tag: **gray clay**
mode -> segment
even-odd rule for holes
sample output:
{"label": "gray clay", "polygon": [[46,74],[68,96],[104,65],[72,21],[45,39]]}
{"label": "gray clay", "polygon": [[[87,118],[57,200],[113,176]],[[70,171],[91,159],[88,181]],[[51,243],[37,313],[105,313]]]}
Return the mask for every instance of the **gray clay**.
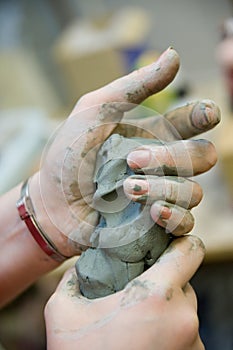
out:
{"label": "gray clay", "polygon": [[126,159],[128,152],[142,144],[157,142],[157,141],[139,138],[128,139],[116,134],[114,134],[103,144],[98,154],[95,176],[96,190],[93,200],[94,205],[100,214],[100,218],[99,223],[91,237],[91,242],[92,246],[83,253],[76,263],[76,269],[82,294],[91,299],[105,296],[118,291],[124,288],[128,282],[139,275],[155,262],[168,245],[170,241],[170,236],[164,232],[165,230],[153,222],[149,214],[150,207],[136,202],[129,201],[124,194],[123,189],[123,181],[129,176],[134,174],[127,164]]}

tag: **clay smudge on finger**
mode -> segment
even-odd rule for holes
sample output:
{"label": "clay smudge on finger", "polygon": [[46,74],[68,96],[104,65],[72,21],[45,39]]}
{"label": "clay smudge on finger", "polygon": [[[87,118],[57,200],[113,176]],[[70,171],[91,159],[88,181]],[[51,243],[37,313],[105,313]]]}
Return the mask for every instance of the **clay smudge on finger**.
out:
{"label": "clay smudge on finger", "polygon": [[120,121],[123,116],[123,111],[120,109],[123,107],[120,107],[120,102],[108,102],[110,103],[106,103],[102,104],[97,115],[97,120],[101,121],[102,122],[115,122]]}
{"label": "clay smudge on finger", "polygon": [[[133,104],[138,104],[139,101],[141,101],[142,96],[150,96],[154,94],[153,90],[149,88],[149,87],[144,84],[142,84],[141,88],[135,89],[135,90],[131,92],[127,92],[126,95],[126,100],[129,102]],[[155,70],[155,71],[159,71],[161,68],[162,67],[157,67]]]}
{"label": "clay smudge on finger", "polygon": [[81,157],[84,158],[86,157],[87,154],[88,153],[83,151],[81,154]]}
{"label": "clay smudge on finger", "polygon": [[170,301],[173,297],[173,295],[174,291],[172,287],[170,288],[166,291],[165,297],[167,301]]}
{"label": "clay smudge on finger", "polygon": [[121,82],[126,82],[125,95],[125,99],[131,103],[139,104],[148,97],[160,91],[168,85],[174,78],[179,68],[179,57],[175,50],[171,46],[167,50],[162,53],[158,60],[150,65],[132,73]]}
{"label": "clay smudge on finger", "polygon": [[186,180],[184,177],[178,176],[167,176],[166,179],[169,180],[179,183],[182,183],[183,184]]}
{"label": "clay smudge on finger", "polygon": [[73,197],[76,198],[80,195],[80,191],[78,181],[74,181],[70,184],[69,188],[70,186],[70,190]]}
{"label": "clay smudge on finger", "polygon": [[141,168],[134,168],[132,169],[136,172],[134,173],[149,175],[156,175],[160,176],[167,175],[179,177],[179,173],[182,173],[182,177],[184,172],[185,172],[185,176],[192,176],[193,174],[194,173],[190,170],[185,169],[181,168],[180,169],[174,166],[171,166],[164,165],[153,168],[145,168],[147,167]]}
{"label": "clay smudge on finger", "polygon": [[60,177],[56,175],[53,176],[53,177],[56,183],[60,185],[62,182]]}
{"label": "clay smudge on finger", "polygon": [[137,202],[146,203],[148,201],[149,197],[149,195],[142,195],[140,196],[135,198],[136,203]]}
{"label": "clay smudge on finger", "polygon": [[148,192],[149,191],[148,186],[148,182],[145,180],[136,180],[131,178],[131,179],[128,180],[128,178],[124,183],[124,188],[129,194],[142,195]]}
{"label": "clay smudge on finger", "polygon": [[138,192],[140,192],[142,189],[142,187],[137,184],[135,184],[133,188],[133,191]]}
{"label": "clay smudge on finger", "polygon": [[206,250],[205,246],[202,240],[193,236],[190,236],[189,239],[190,245],[189,249],[190,253],[192,251],[198,250],[200,248],[204,255],[206,251]]}

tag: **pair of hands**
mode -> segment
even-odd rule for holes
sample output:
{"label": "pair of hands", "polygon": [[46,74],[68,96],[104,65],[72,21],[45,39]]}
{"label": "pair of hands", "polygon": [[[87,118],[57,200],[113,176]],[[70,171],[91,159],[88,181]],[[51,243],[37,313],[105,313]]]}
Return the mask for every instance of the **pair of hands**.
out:
{"label": "pair of hands", "polygon": [[[180,236],[190,231],[194,222],[190,209],[199,203],[202,197],[202,189],[198,184],[186,177],[205,172],[215,164],[217,158],[214,147],[209,141],[188,139],[214,127],[220,120],[219,109],[210,101],[192,103],[168,113],[163,118],[129,119],[124,120],[124,113],[130,110],[149,96],[165,88],[174,79],[179,67],[179,58],[176,52],[170,48],[161,55],[158,61],[81,98],[71,115],[51,142],[41,170],[32,180],[30,192],[33,199],[37,217],[45,231],[49,232],[52,239],[63,254],[69,256],[79,254],[85,245],[89,245],[89,237],[98,220],[98,214],[92,204],[92,198],[95,190],[92,184],[96,155],[101,144],[113,133],[120,133],[127,138],[132,136],[154,138],[165,143],[140,147],[128,155],[128,164],[132,169],[150,175],[140,180],[129,177],[124,184],[125,193],[130,199],[138,201],[145,195],[149,198],[151,205],[151,216],[160,225],[167,228],[174,227],[173,234]],[[176,239],[155,265],[128,285],[126,289],[114,295],[97,300],[89,301],[80,295],[74,271],[69,271],[47,305],[45,313],[49,347],[62,349],[85,348],[89,345],[98,349],[104,346],[113,349],[123,348],[142,349],[204,349],[198,334],[198,324],[195,294],[188,282],[198,268],[204,256],[203,247],[199,239],[191,236]],[[134,190],[136,185],[140,186],[142,193]]]}

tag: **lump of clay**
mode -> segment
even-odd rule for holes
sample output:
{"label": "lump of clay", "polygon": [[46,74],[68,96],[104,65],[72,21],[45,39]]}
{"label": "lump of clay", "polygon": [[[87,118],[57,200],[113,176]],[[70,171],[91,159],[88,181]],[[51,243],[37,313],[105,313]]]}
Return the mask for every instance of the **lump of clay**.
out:
{"label": "lump of clay", "polygon": [[94,195],[93,202],[100,215],[99,223],[91,237],[91,242],[92,246],[83,253],[76,263],[76,271],[78,276],[81,293],[85,296],[91,299],[105,296],[118,291],[124,288],[128,282],[139,275],[155,262],[168,245],[171,239],[169,235],[165,233],[165,230],[153,222],[150,216],[150,207],[142,204],[130,201],[124,194],[123,187],[123,181],[129,176],[134,174],[127,164],[126,159],[128,152],[142,144],[157,142],[157,141],[139,138],[128,139],[116,134],[114,134],[104,143],[98,153],[94,180],[96,184],[96,191]]}

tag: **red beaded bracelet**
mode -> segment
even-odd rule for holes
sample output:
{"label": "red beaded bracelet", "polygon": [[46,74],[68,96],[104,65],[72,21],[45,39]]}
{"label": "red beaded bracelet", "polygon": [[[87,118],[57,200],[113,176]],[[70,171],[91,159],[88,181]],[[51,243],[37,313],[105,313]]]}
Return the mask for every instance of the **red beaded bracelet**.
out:
{"label": "red beaded bracelet", "polygon": [[34,210],[31,199],[29,195],[28,180],[23,184],[21,191],[21,198],[17,201],[16,206],[18,210],[19,214],[21,218],[25,223],[28,229],[35,240],[43,251],[49,256],[58,262],[62,262],[68,258],[60,253],[55,245],[43,230],[39,224],[36,220]]}

